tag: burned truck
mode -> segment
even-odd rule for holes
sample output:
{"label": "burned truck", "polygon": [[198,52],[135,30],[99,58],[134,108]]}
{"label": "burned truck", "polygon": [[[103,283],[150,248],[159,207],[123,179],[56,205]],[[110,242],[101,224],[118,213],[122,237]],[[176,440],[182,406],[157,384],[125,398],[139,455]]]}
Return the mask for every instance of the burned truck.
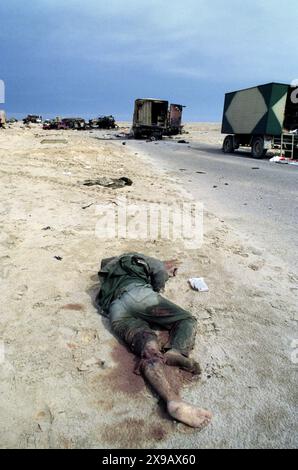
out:
{"label": "burned truck", "polygon": [[297,157],[298,149],[298,87],[294,87],[286,84],[276,83],[269,83],[267,84],[228,93],[225,96],[221,133],[227,134],[224,140],[222,149],[224,153],[232,153],[241,146],[250,147],[253,157],[258,158],[263,158],[269,149],[280,149],[280,152],[289,158]]}
{"label": "burned truck", "polygon": [[134,108],[132,132],[135,138],[152,138],[161,139],[167,130],[168,120],[168,101],[156,99],[136,99]]}

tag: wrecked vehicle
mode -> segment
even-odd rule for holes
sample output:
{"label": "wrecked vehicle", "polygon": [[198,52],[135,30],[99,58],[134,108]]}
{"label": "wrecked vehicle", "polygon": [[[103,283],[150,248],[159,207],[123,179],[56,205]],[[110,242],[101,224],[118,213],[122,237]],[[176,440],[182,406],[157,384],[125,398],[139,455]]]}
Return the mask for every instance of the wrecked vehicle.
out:
{"label": "wrecked vehicle", "polygon": [[64,118],[60,121],[59,121],[57,125],[57,129],[68,129],[85,130],[86,128],[86,123],[84,119],[83,118],[75,117],[73,118]]}
{"label": "wrecked vehicle", "polygon": [[268,150],[276,149],[280,149],[281,153],[292,160],[298,153],[298,102],[297,97],[298,91],[298,87],[279,83],[271,83],[228,93],[226,93],[224,106],[221,132],[227,135],[224,140],[222,149],[224,153],[232,153],[241,146],[247,147],[251,147],[252,156],[256,158],[261,158],[265,156]]}
{"label": "wrecked vehicle", "polygon": [[5,127],[6,121],[6,116],[5,111],[1,110],[0,111],[0,129],[1,127],[3,128]]}
{"label": "wrecked vehicle", "polygon": [[19,121],[17,120],[19,119],[17,119],[13,117],[10,118],[5,121],[9,124],[13,124]]}
{"label": "wrecked vehicle", "polygon": [[43,129],[46,130],[52,129],[56,128],[56,122],[53,120],[46,119],[43,123]]}
{"label": "wrecked vehicle", "polygon": [[133,122],[132,131],[134,138],[150,138],[161,139],[167,130],[168,118],[168,101],[156,99],[136,99],[134,107]]}
{"label": "wrecked vehicle", "polygon": [[114,129],[118,126],[116,126],[115,118],[111,115],[109,116],[100,116],[96,118],[92,119],[89,120],[89,124],[90,128],[109,129]]}
{"label": "wrecked vehicle", "polygon": [[182,121],[182,113],[183,109],[185,106],[178,104],[170,104],[170,106],[168,112],[168,122],[167,129],[165,134],[168,135],[175,135],[182,134],[182,128],[183,130]]}
{"label": "wrecked vehicle", "polygon": [[26,115],[28,116],[24,118],[23,121],[24,124],[34,123],[35,124],[42,123],[42,116],[34,115]]}

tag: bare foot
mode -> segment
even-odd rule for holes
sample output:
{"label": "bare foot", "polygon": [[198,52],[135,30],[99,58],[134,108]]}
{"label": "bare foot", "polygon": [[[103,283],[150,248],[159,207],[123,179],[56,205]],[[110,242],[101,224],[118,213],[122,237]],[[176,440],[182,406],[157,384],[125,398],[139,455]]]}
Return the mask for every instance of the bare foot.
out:
{"label": "bare foot", "polygon": [[172,350],[168,350],[164,355],[165,361],[167,365],[172,366],[176,366],[181,368],[196,375],[200,375],[202,371],[201,370],[200,364],[193,359],[184,356],[180,353],[178,351]]}
{"label": "bare foot", "polygon": [[212,418],[212,414],[208,411],[203,409],[197,408],[194,406],[179,400],[172,400],[167,402],[167,407],[168,413],[175,419],[189,426],[202,429],[208,425]]}

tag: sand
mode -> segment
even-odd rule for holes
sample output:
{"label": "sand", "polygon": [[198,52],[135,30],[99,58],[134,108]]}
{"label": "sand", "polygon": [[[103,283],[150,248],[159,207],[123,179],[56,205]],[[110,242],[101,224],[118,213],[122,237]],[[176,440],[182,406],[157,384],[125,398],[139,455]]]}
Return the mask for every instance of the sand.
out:
{"label": "sand", "polygon": [[[191,197],[170,174],[153,168],[146,157],[117,142],[94,139],[94,133],[69,131],[44,131],[37,125],[28,129],[16,124],[0,133],[0,213],[1,235],[0,255],[1,281],[0,339],[2,346],[1,362],[0,447],[5,448],[165,448],[296,447],[295,392],[297,366],[291,362],[291,343],[296,322],[295,289],[298,280],[281,262],[260,251],[253,240],[242,240],[236,232],[220,220],[220,214],[205,213],[204,243],[201,248],[192,249],[182,240],[130,240],[96,236],[102,224],[95,206],[108,203],[117,207],[120,195],[133,203],[192,201]],[[204,372],[202,380],[194,383],[179,372],[175,378],[178,383],[188,385],[182,389],[184,399],[214,412],[213,423],[201,433],[170,420],[155,395],[133,371],[136,365],[135,358],[114,338],[105,319],[99,315],[93,303],[98,288],[97,275],[100,259],[131,250],[138,251],[164,259],[178,258],[181,262],[177,277],[169,280],[165,293],[168,298],[193,312],[198,319],[198,335],[193,355],[200,359]],[[190,124],[184,138],[219,145],[222,138],[217,124]],[[116,178],[125,176],[133,180],[133,185],[118,189],[83,186],[82,181],[102,176]],[[192,276],[204,276],[210,291],[204,294],[191,291],[186,280]],[[45,139],[61,139],[67,142],[40,143]]]}

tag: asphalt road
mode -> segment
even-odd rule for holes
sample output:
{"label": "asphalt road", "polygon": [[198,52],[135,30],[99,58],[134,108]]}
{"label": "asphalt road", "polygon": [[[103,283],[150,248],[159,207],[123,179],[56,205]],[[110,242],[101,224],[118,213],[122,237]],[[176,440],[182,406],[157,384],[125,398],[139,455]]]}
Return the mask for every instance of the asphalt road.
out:
{"label": "asphalt road", "polygon": [[213,213],[233,227],[247,239],[253,240],[255,244],[286,262],[291,271],[295,271],[298,259],[296,246],[297,242],[297,232],[298,213],[297,209],[298,193],[297,185],[298,177],[298,167],[289,165],[272,163],[267,159],[258,160],[251,157],[249,153],[242,150],[232,155],[222,154],[221,149],[210,145],[197,143],[181,144],[165,141],[159,142],[129,141],[128,145],[145,152],[149,155],[153,163],[179,177],[182,184],[198,200],[204,204],[205,208]]}

